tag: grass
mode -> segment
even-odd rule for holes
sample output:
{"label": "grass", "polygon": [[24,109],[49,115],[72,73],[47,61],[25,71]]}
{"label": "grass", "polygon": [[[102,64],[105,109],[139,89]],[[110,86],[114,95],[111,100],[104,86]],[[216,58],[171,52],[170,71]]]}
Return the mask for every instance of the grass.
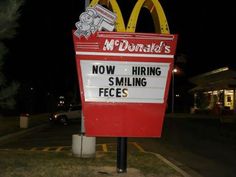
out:
{"label": "grass", "polygon": [[[1,136],[18,131],[22,130],[21,129],[19,125],[20,125],[20,117],[18,116],[13,116],[11,117],[0,117],[0,136]],[[37,115],[30,115],[28,121],[28,127],[32,127],[43,123],[48,121],[48,114],[41,114]]]}
{"label": "grass", "polygon": [[[0,173],[0,177],[54,177],[90,177],[94,176],[98,177],[107,176],[116,176],[113,171],[112,175],[110,170],[106,171],[106,169],[113,169],[114,172],[116,168],[116,152],[103,153],[105,152],[97,152],[96,158],[82,158],[74,157],[71,153],[61,152],[60,153],[54,152],[42,152],[20,151],[15,151],[11,150],[5,151],[1,150],[0,153],[0,167],[1,171]],[[173,169],[151,154],[147,154],[140,152],[136,152],[134,153],[128,154],[128,159],[127,163],[128,167],[126,176],[128,177],[131,168],[137,169],[141,176],[156,177],[181,177],[181,175]]]}

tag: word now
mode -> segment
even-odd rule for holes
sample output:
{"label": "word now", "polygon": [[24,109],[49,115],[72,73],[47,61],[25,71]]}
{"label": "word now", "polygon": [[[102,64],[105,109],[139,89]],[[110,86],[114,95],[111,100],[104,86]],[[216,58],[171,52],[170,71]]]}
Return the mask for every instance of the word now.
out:
{"label": "word now", "polygon": [[93,65],[92,68],[92,74],[105,74],[103,73],[108,74],[114,74],[115,70],[115,66],[107,65],[106,66],[100,65]]}

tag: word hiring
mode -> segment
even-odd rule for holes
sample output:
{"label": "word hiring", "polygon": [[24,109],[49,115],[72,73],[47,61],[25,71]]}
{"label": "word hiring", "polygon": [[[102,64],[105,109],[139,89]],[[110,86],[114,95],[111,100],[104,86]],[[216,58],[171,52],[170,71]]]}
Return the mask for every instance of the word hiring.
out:
{"label": "word hiring", "polygon": [[[145,76],[159,76],[161,75],[161,71],[160,67],[156,67],[132,66],[131,69],[132,76],[128,77],[118,76],[112,76],[108,78],[107,82],[110,87],[102,87],[98,89],[98,93],[99,97],[118,97],[116,98],[123,97],[128,97],[128,92],[129,94],[128,88],[131,87],[146,87],[147,85],[147,80]],[[101,75],[105,74],[110,75],[114,75],[115,73],[116,66],[112,65],[93,65],[92,68],[92,74],[101,74]]]}

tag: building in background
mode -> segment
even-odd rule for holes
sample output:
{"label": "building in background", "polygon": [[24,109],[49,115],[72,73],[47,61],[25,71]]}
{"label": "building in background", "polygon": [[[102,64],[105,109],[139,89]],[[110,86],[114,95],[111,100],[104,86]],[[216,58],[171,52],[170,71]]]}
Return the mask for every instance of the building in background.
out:
{"label": "building in background", "polygon": [[196,85],[195,87],[189,90],[189,92],[193,95],[194,99],[194,105],[191,109],[191,113],[205,113],[219,115],[229,115],[236,114],[236,70],[233,69],[228,67],[224,67],[202,74],[198,75],[194,77],[190,78],[190,82]]}

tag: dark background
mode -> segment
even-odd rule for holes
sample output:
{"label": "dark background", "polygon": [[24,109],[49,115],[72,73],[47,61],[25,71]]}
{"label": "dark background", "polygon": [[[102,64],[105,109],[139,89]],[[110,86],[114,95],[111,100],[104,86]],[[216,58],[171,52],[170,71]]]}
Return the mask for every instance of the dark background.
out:
{"label": "dark background", "polygon": [[[12,40],[6,42],[9,49],[5,66],[6,77],[10,80],[15,80],[21,83],[21,89],[25,90],[33,88],[34,96],[34,100],[38,98],[45,101],[36,101],[40,104],[49,99],[48,96],[57,97],[61,95],[70,95],[72,98],[78,91],[77,77],[75,63],[75,58],[72,37],[72,29],[75,29],[75,23],[79,20],[79,16],[84,10],[84,0],[63,0],[59,1],[55,0],[35,0],[33,1],[27,0],[20,10],[21,15],[18,21],[20,23],[16,37]],[[181,69],[182,74],[176,77],[176,90],[178,88],[184,92],[193,86],[187,81],[192,76],[218,68],[226,66],[235,67],[235,37],[234,32],[236,31],[234,23],[236,15],[236,9],[232,2],[217,1],[207,1],[202,0],[196,1],[180,0],[182,1],[160,0],[167,18],[171,33],[179,35],[175,64]],[[142,10],[138,23],[137,32],[154,32],[151,16],[148,11]],[[134,6],[135,0],[117,0],[119,4],[126,23]],[[24,95],[28,95],[26,90]]]}

